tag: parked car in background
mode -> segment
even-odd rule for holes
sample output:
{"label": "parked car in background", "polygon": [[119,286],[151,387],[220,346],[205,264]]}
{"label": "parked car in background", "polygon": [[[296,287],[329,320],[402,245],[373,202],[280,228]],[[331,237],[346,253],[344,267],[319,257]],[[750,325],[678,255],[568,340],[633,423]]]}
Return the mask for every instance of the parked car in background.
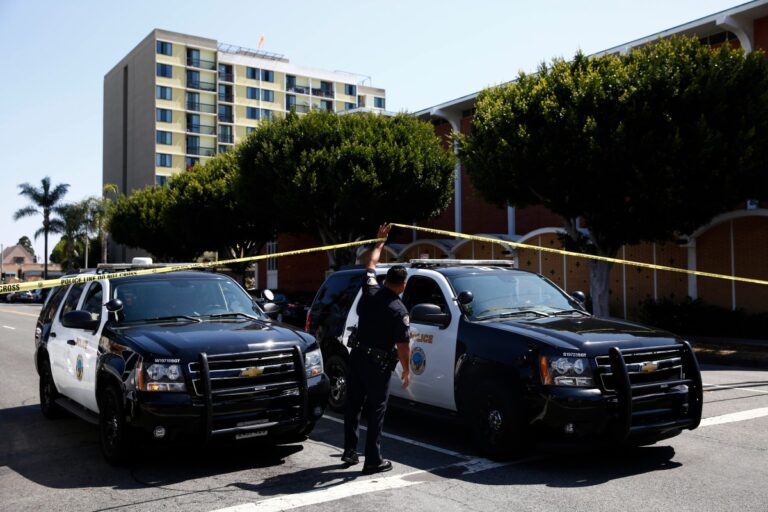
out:
{"label": "parked car in background", "polygon": [[32,291],[18,291],[9,293],[6,297],[6,301],[10,303],[31,303],[35,301],[35,297]]}
{"label": "parked car in background", "polygon": [[[279,290],[257,289],[249,289],[248,292],[261,305],[270,302],[278,306],[278,310],[274,313],[269,315],[278,321],[299,327],[304,327],[307,313],[309,310],[309,302],[311,302],[311,297],[306,301],[301,300],[297,297],[292,297]],[[271,294],[271,298],[267,297]]]}

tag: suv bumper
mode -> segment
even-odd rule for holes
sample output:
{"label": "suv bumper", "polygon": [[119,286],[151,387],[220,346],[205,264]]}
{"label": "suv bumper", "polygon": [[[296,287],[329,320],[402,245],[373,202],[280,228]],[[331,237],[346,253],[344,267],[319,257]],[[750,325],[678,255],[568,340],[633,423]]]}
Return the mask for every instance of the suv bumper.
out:
{"label": "suv bumper", "polygon": [[128,399],[127,410],[131,426],[139,430],[153,435],[157,427],[162,427],[165,433],[162,437],[168,439],[192,437],[214,438],[223,437],[239,438],[258,437],[271,437],[305,431],[324,414],[330,388],[328,377],[323,374],[307,380],[305,397],[299,405],[282,397],[256,401],[236,401],[220,403],[209,409],[204,397],[191,396],[187,393],[136,392]]}
{"label": "suv bumper", "polygon": [[[616,348],[610,349],[610,369],[611,381],[615,389],[610,391],[593,388],[542,387],[532,424],[542,426],[559,437],[577,439],[592,439],[598,442],[627,442],[633,444],[646,444],[677,435],[684,429],[694,430],[700,424],[702,409],[702,387],[700,370],[690,345],[685,342],[673,356],[679,358],[682,372],[687,378],[641,383],[633,382],[625,360],[641,352],[655,349],[639,349],[622,351]],[[670,347],[658,347],[654,350],[670,352]]]}

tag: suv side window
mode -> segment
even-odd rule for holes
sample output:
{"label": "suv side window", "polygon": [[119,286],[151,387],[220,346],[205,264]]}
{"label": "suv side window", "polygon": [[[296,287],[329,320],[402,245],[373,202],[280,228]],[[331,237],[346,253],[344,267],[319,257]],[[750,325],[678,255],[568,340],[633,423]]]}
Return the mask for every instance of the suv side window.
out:
{"label": "suv side window", "polygon": [[438,305],[445,314],[449,311],[447,302],[439,286],[435,280],[431,278],[422,276],[413,276],[408,279],[406,288],[403,297],[403,302],[409,311],[417,304],[427,303]]}
{"label": "suv side window", "polygon": [[318,292],[312,306],[311,313],[313,320],[311,330],[317,331],[321,326],[325,330],[324,335],[341,336],[347,315],[365,276],[365,272],[353,273],[336,274],[329,277]]}
{"label": "suv side window", "polygon": [[94,320],[100,319],[102,310],[103,296],[103,291],[101,283],[95,282],[90,285],[81,309],[90,313]]}
{"label": "suv side window", "polygon": [[85,285],[81,283],[72,285],[68,294],[67,295],[62,308],[59,318],[61,318],[67,313],[76,309],[77,304],[82,294]]}
{"label": "suv side window", "polygon": [[50,296],[44,307],[42,318],[42,323],[48,324],[52,322],[56,312],[64,297],[67,287],[65,286],[61,286],[52,291]]}

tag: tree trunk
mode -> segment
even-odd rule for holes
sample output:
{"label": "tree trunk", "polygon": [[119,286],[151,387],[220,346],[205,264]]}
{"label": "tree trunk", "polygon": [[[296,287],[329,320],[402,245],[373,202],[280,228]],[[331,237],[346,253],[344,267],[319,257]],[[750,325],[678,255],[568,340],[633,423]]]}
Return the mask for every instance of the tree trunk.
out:
{"label": "tree trunk", "polygon": [[105,230],[101,230],[101,257],[102,263],[107,263],[107,240],[108,234]]}
{"label": "tree trunk", "polygon": [[590,276],[590,291],[592,303],[592,312],[597,317],[609,317],[609,283],[610,273],[613,266],[612,262],[590,260],[589,264]]}

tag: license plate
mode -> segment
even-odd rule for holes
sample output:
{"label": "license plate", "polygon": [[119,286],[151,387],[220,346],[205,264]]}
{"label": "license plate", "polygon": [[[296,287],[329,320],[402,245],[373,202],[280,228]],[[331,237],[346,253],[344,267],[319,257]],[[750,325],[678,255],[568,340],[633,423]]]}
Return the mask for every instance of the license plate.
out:
{"label": "license plate", "polygon": [[250,438],[266,436],[268,433],[267,429],[262,431],[258,431],[245,433],[236,434],[235,439],[238,440],[246,439]]}

